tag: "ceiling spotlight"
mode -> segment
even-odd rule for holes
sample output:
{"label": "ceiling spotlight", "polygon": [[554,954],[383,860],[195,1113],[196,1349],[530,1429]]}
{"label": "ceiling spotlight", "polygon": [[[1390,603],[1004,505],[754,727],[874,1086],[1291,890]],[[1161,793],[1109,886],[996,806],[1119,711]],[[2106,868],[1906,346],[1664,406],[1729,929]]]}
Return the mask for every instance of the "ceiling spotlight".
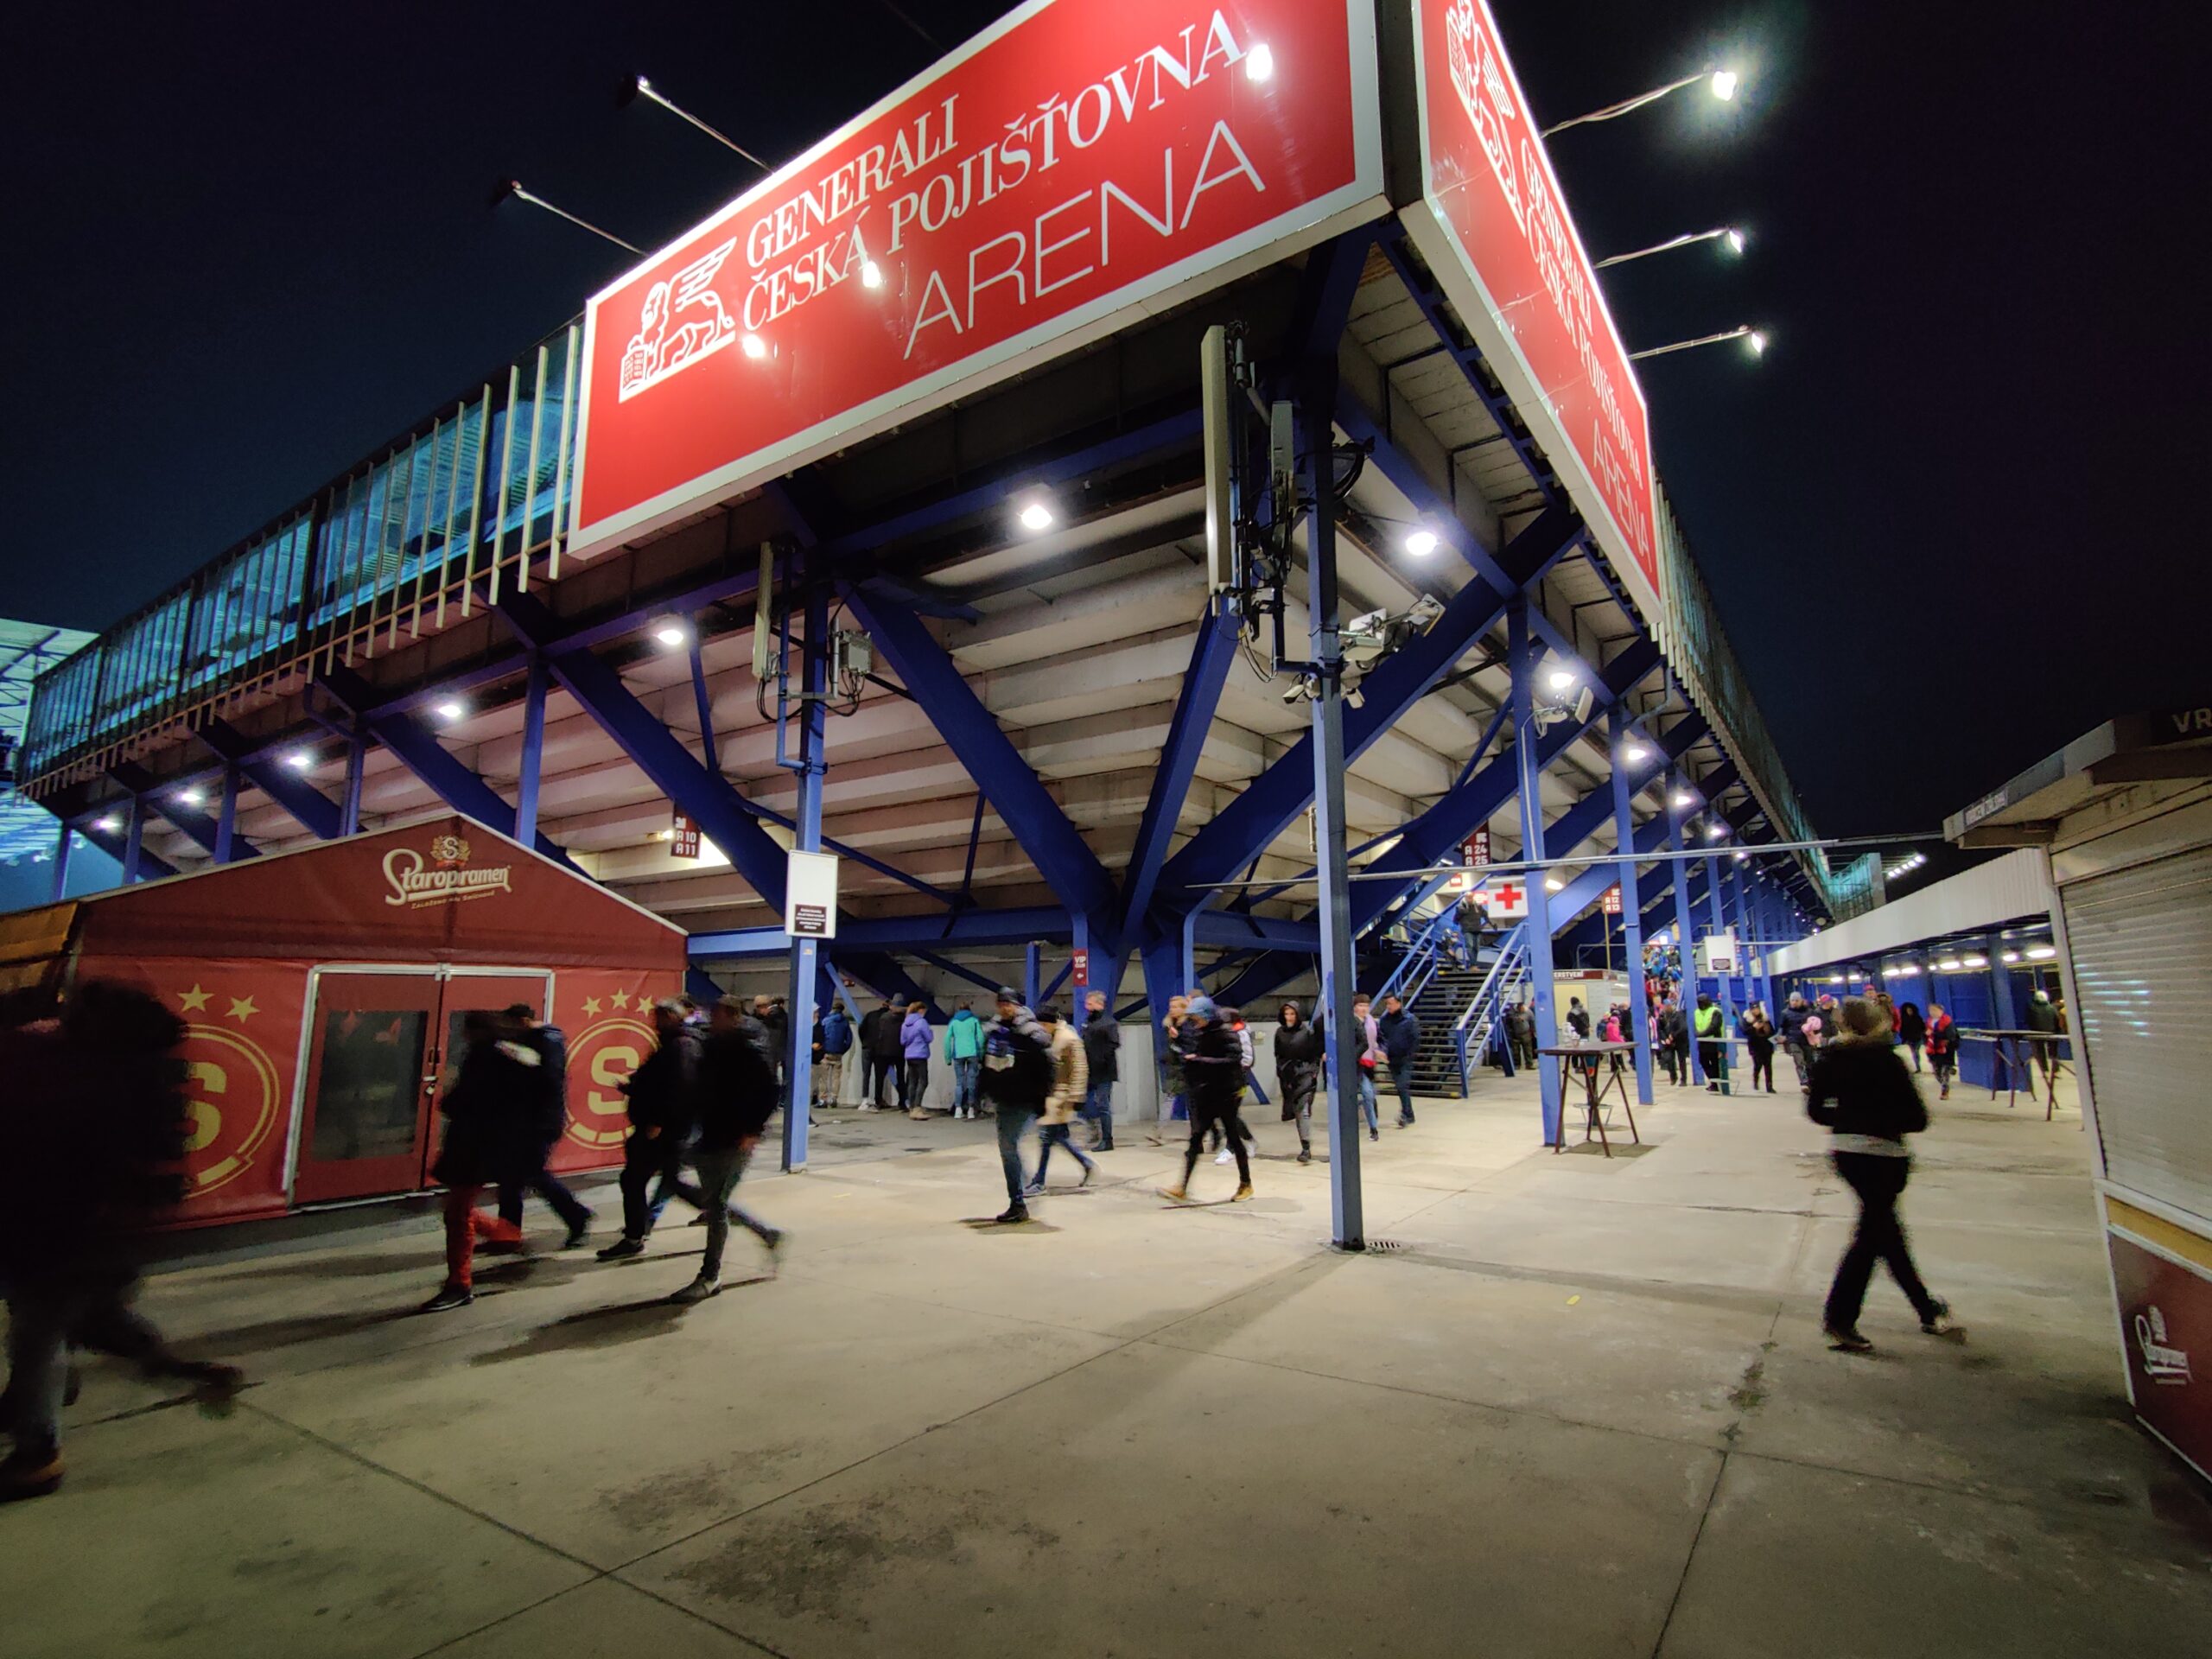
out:
{"label": "ceiling spotlight", "polygon": [[202,791],[197,787],[188,787],[179,791],[176,798],[179,802],[188,806],[197,806],[202,803],[204,797]]}
{"label": "ceiling spotlight", "polygon": [[436,705],[435,712],[440,719],[448,723],[458,722],[467,712],[464,706],[459,700],[448,699]]}
{"label": "ceiling spotlight", "polygon": [[1050,528],[1056,521],[1056,517],[1050,505],[1040,500],[1033,500],[1020,509],[1017,519],[1024,529],[1033,532],[1041,531]]}
{"label": "ceiling spotlight", "polygon": [[1555,876],[1547,876],[1544,884],[1547,892],[1558,892],[1562,890],[1564,885],[1560,879]]}
{"label": "ceiling spotlight", "polygon": [[1730,228],[1726,232],[1725,243],[1732,254],[1741,255],[1745,251],[1747,238],[1744,232],[1737,228]]}
{"label": "ceiling spotlight", "polygon": [[2050,945],[2038,945],[2028,949],[2025,953],[2028,959],[2033,961],[2047,960],[2055,957],[2056,953],[2055,948]]}
{"label": "ceiling spotlight", "polygon": [[1738,849],[1734,852],[1733,856],[1734,861],[1738,862],[1748,861],[1750,855],[1746,851]]}
{"label": "ceiling spotlight", "polygon": [[1245,63],[1247,78],[1256,83],[1263,83],[1271,79],[1274,68],[1271,48],[1266,42],[1259,42],[1251,47],[1246,55]]}
{"label": "ceiling spotlight", "polygon": [[1986,968],[1988,964],[1986,957],[1979,955],[1967,955],[1961,959],[1966,968],[1977,969]]}
{"label": "ceiling spotlight", "polygon": [[1732,100],[1738,88],[1739,79],[1738,73],[1732,70],[1723,69],[1715,72],[1711,77],[1709,84],[1713,95],[1718,99],[1725,102]]}
{"label": "ceiling spotlight", "polygon": [[766,357],[768,353],[767,344],[758,335],[749,332],[743,334],[741,339],[741,348],[747,358],[758,360]]}
{"label": "ceiling spotlight", "polygon": [[1630,764],[1640,764],[1648,760],[1650,753],[1648,747],[1641,743],[1632,741],[1624,747],[1623,753],[1624,760]]}
{"label": "ceiling spotlight", "polygon": [[2019,951],[2013,950],[2007,950],[2001,952],[2001,961],[2005,963],[2016,963],[2021,959]]}
{"label": "ceiling spotlight", "polygon": [[1433,554],[1440,544],[1440,537],[1433,531],[1421,527],[1408,533],[1403,540],[1403,548],[1408,554],[1415,557],[1426,557]]}
{"label": "ceiling spotlight", "polygon": [[98,819],[95,827],[100,830],[112,833],[121,828],[121,823],[118,817],[111,814]]}
{"label": "ceiling spotlight", "polygon": [[1547,684],[1552,690],[1563,690],[1574,683],[1575,676],[1572,671],[1565,668],[1555,668],[1547,676]]}
{"label": "ceiling spotlight", "polygon": [[884,276],[880,267],[875,261],[870,259],[864,262],[861,273],[861,281],[865,288],[874,289],[884,286]]}
{"label": "ceiling spotlight", "polygon": [[689,631],[682,622],[674,619],[667,619],[656,625],[653,632],[654,639],[664,648],[671,650],[679,649],[688,643],[690,637]]}
{"label": "ceiling spotlight", "polygon": [[1687,790],[1676,791],[1672,798],[1672,804],[1677,808],[1688,808],[1695,804],[1696,798],[1693,792]]}
{"label": "ceiling spotlight", "polygon": [[296,771],[304,772],[308,770],[314,766],[315,758],[312,751],[301,749],[291,752],[286,758],[286,764]]}
{"label": "ceiling spotlight", "polygon": [[1948,957],[1938,962],[1936,965],[1939,971],[1948,973],[1961,970],[1965,965],[1961,959],[1955,957]]}
{"label": "ceiling spotlight", "polygon": [[1764,331],[1753,330],[1745,335],[1746,343],[1753,357],[1762,357],[1769,343],[1769,337]]}
{"label": "ceiling spotlight", "polygon": [[1708,839],[1719,839],[1727,833],[1727,825],[1723,822],[1717,820],[1708,826],[1707,832]]}

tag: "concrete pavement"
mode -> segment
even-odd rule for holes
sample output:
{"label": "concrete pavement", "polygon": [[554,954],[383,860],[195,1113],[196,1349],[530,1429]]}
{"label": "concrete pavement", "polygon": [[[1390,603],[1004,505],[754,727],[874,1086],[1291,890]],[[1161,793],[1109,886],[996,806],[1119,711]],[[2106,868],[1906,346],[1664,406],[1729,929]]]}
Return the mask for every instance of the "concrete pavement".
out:
{"label": "concrete pavement", "polygon": [[[667,1224],[639,1262],[602,1267],[585,1251],[489,1268],[473,1308],[416,1317],[440,1271],[435,1224],[397,1212],[309,1245],[201,1261],[156,1277],[143,1306],[188,1351],[244,1363],[255,1384],[219,1419],[98,1363],[68,1423],[69,1481],[57,1497],[0,1511],[0,1649],[12,1656],[211,1656],[969,1655],[2030,1656],[2187,1649],[2212,1622],[2212,1501],[2127,1419],[2079,1126],[1961,1096],[1941,1107],[1904,1206],[1927,1278],[1970,1328],[1963,1344],[1924,1338],[1886,1279],[1870,1300],[1871,1360],[1827,1352],[1817,1312],[1852,1211],[1793,1096],[1728,1099],[1663,1087],[1632,1153],[1538,1149],[1529,1085],[1486,1081],[1472,1102],[1424,1103],[1419,1125],[1365,1146],[1370,1255],[1328,1251],[1326,1166],[1297,1166],[1287,1126],[1263,1122],[1255,1202],[1169,1207],[1152,1193],[1173,1165],[1130,1126],[1092,1189],[1050,1198],[1024,1228],[976,1225],[1004,1203],[988,1126],[835,1116],[810,1173],[748,1184],[748,1203],[792,1233],[781,1274],[747,1279],[759,1253],[737,1233],[724,1295],[686,1312],[660,1300],[690,1275],[700,1234]],[[1206,1163],[1193,1193],[1226,1201],[1234,1172]]]}

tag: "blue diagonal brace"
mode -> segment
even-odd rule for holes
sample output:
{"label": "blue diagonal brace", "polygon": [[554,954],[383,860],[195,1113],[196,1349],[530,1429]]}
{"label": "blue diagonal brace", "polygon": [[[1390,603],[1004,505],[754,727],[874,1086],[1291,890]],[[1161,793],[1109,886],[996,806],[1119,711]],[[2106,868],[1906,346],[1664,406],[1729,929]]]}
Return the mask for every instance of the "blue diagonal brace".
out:
{"label": "blue diagonal brace", "polygon": [[1058,897],[1070,906],[1096,918],[1109,914],[1116,899],[1113,880],[937,639],[913,614],[856,587],[845,588],[848,602],[870,637],[972,779],[997,808],[1002,821]]}
{"label": "blue diagonal brace", "polygon": [[[73,822],[73,827],[83,838],[121,863],[124,861],[127,851],[127,831],[106,831],[97,827],[97,813]],[[175,868],[142,845],[138,854],[140,879],[176,874]]]}
{"label": "blue diagonal brace", "polygon": [[[1554,507],[1527,526],[1497,557],[1513,590],[1503,592],[1479,575],[1464,584],[1433,625],[1363,679],[1361,706],[1343,715],[1347,765],[1386,732],[1471,647],[1495,626],[1516,592],[1537,580],[1581,537],[1583,528],[1570,512]],[[1172,910],[1183,911],[1205,901],[1205,887],[1227,880],[1246,862],[1269,846],[1312,803],[1314,775],[1311,734],[1303,734],[1174,855],[1160,874],[1160,898]]]}
{"label": "blue diagonal brace", "polygon": [[[374,713],[378,693],[351,671],[335,664],[317,678],[335,699],[360,716],[362,728],[448,806],[501,834],[513,837],[518,820],[515,808],[447,749],[429,728],[412,715],[394,711]],[[565,851],[541,832],[535,836],[536,851],[575,869]]]}
{"label": "blue diagonal brace", "polygon": [[1119,936],[1124,948],[1134,939],[1150,905],[1229,672],[1236,656],[1239,624],[1235,613],[1217,601],[1209,601],[1131,854],[1124,883]]}
{"label": "blue diagonal brace", "polygon": [[[110,775],[125,790],[145,798],[151,807],[212,856],[217,855],[220,829],[215,818],[177,799],[173,786],[167,790],[141,766],[125,762],[110,769]],[[234,834],[230,849],[233,860],[258,856],[257,850]],[[149,856],[141,849],[141,864]]]}
{"label": "blue diagonal brace", "polygon": [[257,752],[252,742],[226,722],[217,719],[200,728],[195,735],[219,758],[236,766],[242,775],[319,839],[337,839],[341,830],[340,807],[296,773]]}
{"label": "blue diagonal brace", "polygon": [[[761,829],[730,782],[706,767],[623,683],[618,673],[588,651],[551,651],[547,662],[555,677],[578,703],[618,744],[634,765],[729,858],[734,869],[777,915],[785,910],[786,851]],[[510,593],[499,601],[499,609],[525,645],[538,648],[558,634],[551,614],[531,595]]]}

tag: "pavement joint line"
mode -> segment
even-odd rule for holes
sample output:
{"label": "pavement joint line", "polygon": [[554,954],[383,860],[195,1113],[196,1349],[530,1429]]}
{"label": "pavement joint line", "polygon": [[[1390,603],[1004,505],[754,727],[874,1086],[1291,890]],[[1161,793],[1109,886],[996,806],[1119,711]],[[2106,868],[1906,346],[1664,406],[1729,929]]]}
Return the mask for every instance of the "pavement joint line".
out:
{"label": "pavement joint line", "polygon": [[1661,1624],[1652,1650],[1652,1659],[1658,1659],[1663,1649],[1671,1623],[1683,1595],[1696,1554],[1726,1472],[1731,1452],[1723,1449],[1720,1459],[1683,1561],[1674,1594]]}

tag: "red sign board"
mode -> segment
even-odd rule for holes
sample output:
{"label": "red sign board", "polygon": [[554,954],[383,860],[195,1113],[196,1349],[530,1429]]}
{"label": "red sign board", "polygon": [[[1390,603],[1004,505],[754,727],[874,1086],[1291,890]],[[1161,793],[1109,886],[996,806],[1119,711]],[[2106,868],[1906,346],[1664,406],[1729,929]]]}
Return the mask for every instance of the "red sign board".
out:
{"label": "red sign board", "polygon": [[1071,982],[1078,992],[1087,988],[1089,982],[1089,950],[1078,948],[1071,951]]}
{"label": "red sign board", "polygon": [[670,842],[671,855],[677,858],[696,859],[701,855],[701,833],[697,824],[679,809],[672,812]]}
{"label": "red sign board", "polygon": [[2208,1476],[2212,1476],[2212,1277],[2113,1230],[2107,1236],[2131,1394],[2136,1413],[2144,1423]]}
{"label": "red sign board", "polygon": [[587,311],[575,549],[584,552],[667,522],[1111,331],[1133,315],[1166,306],[1383,210],[1372,9],[1362,0],[1032,0],[592,299]]}
{"label": "red sign board", "polygon": [[1655,621],[1659,612],[1660,569],[1648,414],[1642,393],[1547,156],[1534,118],[1484,0],[1415,0],[1416,75],[1422,151],[1422,200],[1402,214],[1408,231],[1562,477],[1603,548]]}
{"label": "red sign board", "polygon": [[1618,915],[1622,913],[1622,893],[1620,887],[1617,884],[1606,891],[1601,901],[1601,913],[1607,915]]}

